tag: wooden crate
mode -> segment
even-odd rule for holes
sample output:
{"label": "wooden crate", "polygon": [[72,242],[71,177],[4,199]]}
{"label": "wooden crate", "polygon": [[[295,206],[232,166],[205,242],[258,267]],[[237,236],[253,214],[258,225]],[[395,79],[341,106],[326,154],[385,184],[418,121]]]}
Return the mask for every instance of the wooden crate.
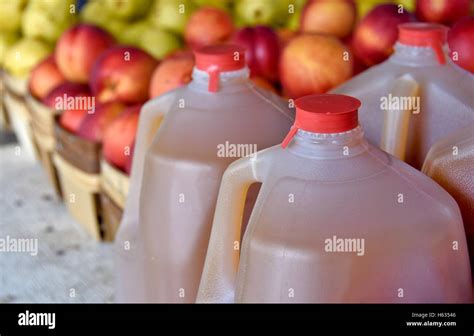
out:
{"label": "wooden crate", "polygon": [[58,197],[61,198],[61,188],[56,168],[53,162],[53,151],[54,153],[56,143],[54,129],[55,131],[55,118],[59,115],[60,111],[54,110],[43,104],[35,98],[28,94],[26,97],[27,104],[31,113],[32,123],[31,123],[34,140],[37,146],[40,161],[47,175],[49,181]]}
{"label": "wooden crate", "polygon": [[27,105],[25,99],[27,92],[27,79],[19,79],[9,75],[8,73],[4,73],[3,77],[5,88],[5,93],[3,99],[4,105],[8,115],[8,119],[15,134],[20,144],[22,150],[22,154],[33,161],[39,157],[36,144],[35,144],[31,127],[31,116]]}
{"label": "wooden crate", "polygon": [[54,153],[52,158],[57,169],[61,185],[64,202],[72,216],[85,228],[88,233],[92,235],[95,239],[100,240],[102,236],[101,230],[100,205],[99,193],[100,191],[100,178],[99,174],[93,174],[87,173],[79,169],[70,163],[60,155],[58,153]]}
{"label": "wooden crate", "polygon": [[129,176],[127,175],[104,160],[101,160],[101,187],[104,192],[111,198],[114,203],[122,209],[124,208],[129,188]]}
{"label": "wooden crate", "polygon": [[98,240],[102,239],[101,224],[100,191],[100,161],[101,147],[99,143],[83,139],[63,128],[59,123],[59,118],[55,117],[55,132],[56,148],[53,157],[53,161],[58,173],[64,202],[72,216],[80,223],[81,223],[92,236]]}
{"label": "wooden crate", "polygon": [[4,77],[3,71],[0,70],[0,129],[6,130],[10,130],[11,126],[10,127],[10,123],[6,109],[4,105],[5,89],[4,81],[3,77]]}
{"label": "wooden crate", "polygon": [[129,187],[129,177],[123,172],[114,167],[103,159],[101,162],[101,194],[102,214],[103,224],[104,240],[113,241],[115,237],[116,232],[118,229],[128,193]]}
{"label": "wooden crate", "polygon": [[118,230],[123,212],[123,208],[119,206],[103,191],[101,191],[100,196],[102,225],[103,239],[105,241],[114,241],[116,234]]}
{"label": "wooden crate", "polygon": [[101,154],[101,147],[100,143],[84,139],[69,131],[62,127],[59,122],[59,116],[55,116],[55,121],[54,130],[56,145],[55,151],[64,159],[77,168],[88,174],[99,174],[100,170]]}

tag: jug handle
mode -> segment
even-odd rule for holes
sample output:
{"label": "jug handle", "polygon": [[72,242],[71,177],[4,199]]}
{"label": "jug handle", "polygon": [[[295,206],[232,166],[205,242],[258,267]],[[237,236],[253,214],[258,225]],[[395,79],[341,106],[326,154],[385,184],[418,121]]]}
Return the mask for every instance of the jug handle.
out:
{"label": "jug handle", "polygon": [[[401,160],[405,159],[411,113],[418,114],[420,106],[415,113],[412,108],[403,107],[398,109],[386,107],[384,115],[384,121],[380,147],[385,151],[393,155]],[[412,76],[407,74],[396,79],[392,87],[388,96],[381,99],[386,98],[389,103],[392,98],[410,98],[407,101],[413,104],[417,101],[419,105],[419,99],[418,92],[419,86],[417,82]]]}
{"label": "jug handle", "polygon": [[209,242],[207,254],[196,302],[205,303],[234,303],[235,284],[240,258],[241,227],[247,193],[250,186],[255,182],[260,182],[256,176],[257,164],[256,157],[237,160],[231,164],[224,173],[221,184]]}
{"label": "jug handle", "polygon": [[[146,153],[153,140],[157,130],[160,126],[165,115],[171,106],[174,95],[170,94],[165,94],[157,98],[150,100],[141,108],[133,154],[134,156],[132,163],[128,195],[138,195],[141,189],[142,178]],[[137,222],[137,216],[139,209],[139,197],[127,197],[126,203],[120,227],[124,226],[123,222]],[[164,108],[161,110],[156,110],[155,104],[159,103]]]}

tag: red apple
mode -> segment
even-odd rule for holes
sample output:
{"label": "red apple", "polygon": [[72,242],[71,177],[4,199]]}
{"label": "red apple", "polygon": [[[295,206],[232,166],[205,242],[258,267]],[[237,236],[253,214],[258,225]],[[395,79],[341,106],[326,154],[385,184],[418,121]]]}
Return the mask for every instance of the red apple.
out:
{"label": "red apple", "polygon": [[38,64],[31,72],[29,82],[29,91],[35,98],[42,99],[46,96],[49,92],[60,84],[66,81],[64,77],[58,68],[52,55]]}
{"label": "red apple", "polygon": [[65,101],[69,97],[91,97],[91,93],[88,85],[84,84],[74,83],[68,82],[64,82],[53,89],[49,92],[47,96],[42,99],[43,103],[53,109],[62,110],[64,109]]}
{"label": "red apple", "polygon": [[53,109],[63,111],[60,118],[60,124],[66,129],[72,132],[76,132],[82,120],[87,114],[90,109],[94,107],[94,99],[91,94],[89,87],[85,84],[74,83],[68,82],[64,82],[55,88],[43,99],[43,103]]}
{"label": "red apple", "polygon": [[250,69],[251,76],[262,77],[271,81],[276,81],[278,78],[278,66],[280,50],[280,43],[278,35],[269,27],[263,26],[258,26],[256,27],[247,27],[238,31],[233,38],[233,42],[246,48],[246,61]]}
{"label": "red apple", "polygon": [[474,74],[474,17],[471,16],[460,19],[448,32],[448,42],[451,53],[451,57],[456,64]]}
{"label": "red apple", "polygon": [[288,96],[292,98],[297,98],[305,95],[323,93],[340,84],[351,77],[353,68],[352,59],[348,48],[336,38],[328,35],[318,34],[302,34],[291,40],[284,49],[280,61],[280,77],[284,92]]}
{"label": "red apple", "polygon": [[103,153],[105,160],[120,169],[125,171],[129,157],[132,153],[134,143],[137,129],[141,105],[137,104],[128,108],[120,115],[111,122],[109,126],[106,127],[103,138]]}
{"label": "red apple", "polygon": [[225,10],[213,7],[202,7],[193,13],[186,24],[184,36],[187,44],[193,48],[198,48],[207,45],[225,42],[230,37],[234,30],[232,18]]}
{"label": "red apple", "polygon": [[100,102],[119,101],[128,104],[142,103],[149,99],[149,87],[152,74],[158,63],[153,57],[144,51],[135,47],[121,46],[115,46],[102,53],[94,65],[92,69],[90,82],[92,91]]}
{"label": "red apple", "polygon": [[59,122],[62,127],[72,133],[77,133],[78,130],[81,124],[87,115],[88,114],[88,110],[80,109],[68,109],[63,112],[60,117]]}
{"label": "red apple", "polygon": [[69,81],[81,83],[88,83],[91,69],[98,56],[105,50],[115,44],[113,37],[105,31],[95,26],[84,24],[80,24],[65,31],[60,38],[57,43],[55,51],[55,59],[58,66],[63,74]]}
{"label": "red apple", "polygon": [[303,33],[323,33],[336,36],[336,37],[343,38],[350,34],[354,26],[357,16],[355,3],[351,0],[335,0],[331,1],[323,0],[312,0],[306,4],[302,11],[300,28]]}
{"label": "red apple", "polygon": [[361,20],[356,28],[353,39],[353,48],[356,55],[367,65],[373,65],[381,62],[390,56],[393,51],[393,46],[398,37],[398,25],[402,23],[414,21],[414,16],[406,10],[399,11],[399,7],[395,4],[384,4],[376,7],[371,11]]}
{"label": "red apple", "polygon": [[122,113],[126,106],[117,102],[109,102],[107,103],[100,103],[96,105],[94,110],[91,111],[94,113],[88,113],[83,119],[76,133],[82,138],[97,142],[101,142],[102,141],[104,129],[119,115]]}
{"label": "red apple", "polygon": [[353,76],[354,76],[360,73],[368,68],[369,66],[365,64],[365,63],[354,51],[353,43],[353,39],[354,35],[350,35],[345,38],[341,40],[349,49],[351,53],[353,62]]}
{"label": "red apple", "polygon": [[191,81],[194,64],[194,58],[192,53],[189,52],[169,57],[162,61],[155,70],[152,77],[150,85],[150,98],[155,97],[186,84]]}
{"label": "red apple", "polygon": [[423,21],[450,25],[462,17],[469,15],[471,3],[472,0],[416,0],[416,15],[419,20]]}
{"label": "red apple", "polygon": [[130,155],[126,156],[125,169],[124,169],[126,174],[129,175],[131,174],[131,172],[133,161],[134,150],[135,146],[135,142],[131,145]]}

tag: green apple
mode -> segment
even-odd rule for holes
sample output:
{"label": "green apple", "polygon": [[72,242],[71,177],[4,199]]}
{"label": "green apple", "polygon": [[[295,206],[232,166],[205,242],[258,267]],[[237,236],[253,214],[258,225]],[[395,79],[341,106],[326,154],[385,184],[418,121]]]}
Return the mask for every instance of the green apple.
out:
{"label": "green apple", "polygon": [[396,0],[398,1],[394,1],[398,4],[403,5],[404,10],[406,10],[410,12],[414,13],[416,8],[416,1],[414,0]]}
{"label": "green apple", "polygon": [[77,19],[75,12],[71,13],[69,5],[71,4],[73,0],[64,1],[62,4],[57,7],[49,7],[44,5],[46,0],[37,0],[29,3],[23,14],[22,21],[22,34],[27,37],[43,39],[48,42],[55,42],[65,30],[74,24]]}
{"label": "green apple", "polygon": [[154,28],[151,23],[145,20],[135,22],[129,25],[118,37],[118,41],[121,43],[134,46],[139,46],[140,41],[145,32],[150,29]]}
{"label": "green apple", "polygon": [[85,5],[81,11],[80,16],[81,21],[86,23],[95,25],[107,31],[114,36],[114,38],[120,41],[122,36],[128,29],[129,23],[115,16],[110,12],[110,8],[106,7],[104,2],[94,1],[90,1]]}
{"label": "green apple", "polygon": [[194,0],[194,3],[199,7],[204,7],[202,6],[210,7],[214,7],[222,9],[228,11],[230,11],[232,3],[232,0]]}
{"label": "green apple", "polygon": [[142,33],[138,46],[149,53],[156,59],[160,60],[172,52],[183,47],[180,39],[173,34],[169,32],[162,30],[158,29],[154,28],[145,29]]}
{"label": "green apple", "polygon": [[260,25],[276,26],[286,21],[288,15],[288,6],[291,1],[287,0],[238,0],[235,5],[235,13],[237,17],[245,23],[245,25],[251,26]]}
{"label": "green apple", "polygon": [[17,33],[5,32],[0,32],[0,66],[3,66],[3,62],[5,55],[10,47],[15,44],[15,42],[19,39],[19,35]]}
{"label": "green apple", "polygon": [[184,33],[185,26],[190,16],[197,7],[191,0],[156,0],[150,10],[150,19],[156,27],[181,35]]}
{"label": "green apple", "polygon": [[135,19],[144,16],[148,12],[151,5],[153,1],[151,0],[104,0],[105,4],[109,11],[112,15],[122,19]]}
{"label": "green apple", "polygon": [[291,5],[292,12],[289,11],[287,23],[286,21],[286,28],[287,28],[293,31],[298,31],[300,27],[300,23],[301,15],[303,8],[307,1],[308,0],[290,0],[288,7],[289,6]]}
{"label": "green apple", "polygon": [[0,32],[18,32],[21,27],[21,16],[23,11],[27,4],[27,0],[0,0]]}
{"label": "green apple", "polygon": [[103,2],[95,1],[90,1],[85,4],[80,13],[80,19],[82,22],[98,26],[104,28],[107,23],[112,20],[112,16],[109,12],[108,9]]}
{"label": "green apple", "polygon": [[5,54],[4,63],[5,68],[12,76],[23,78],[27,77],[32,68],[38,64],[43,59],[49,55],[52,51],[51,46],[40,40],[29,38],[23,38],[10,47]]}
{"label": "green apple", "polygon": [[53,17],[55,21],[60,21],[64,19],[66,13],[72,14],[76,14],[76,8],[75,6],[76,0],[29,0],[28,7],[34,7],[39,10],[44,11],[48,13]]}
{"label": "green apple", "polygon": [[129,25],[128,22],[121,20],[117,18],[112,18],[102,26],[102,28],[108,31],[116,40],[120,40],[122,34],[127,30]]}

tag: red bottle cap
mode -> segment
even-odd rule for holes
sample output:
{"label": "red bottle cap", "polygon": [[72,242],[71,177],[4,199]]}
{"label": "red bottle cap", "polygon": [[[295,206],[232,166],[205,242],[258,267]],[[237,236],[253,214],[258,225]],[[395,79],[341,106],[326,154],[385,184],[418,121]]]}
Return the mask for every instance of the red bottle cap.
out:
{"label": "red bottle cap", "polygon": [[222,44],[218,45],[205,46],[194,51],[197,69],[205,71],[210,75],[208,91],[212,92],[217,92],[218,90],[220,72],[231,71],[235,71],[245,67],[245,48],[232,44]]}
{"label": "red bottle cap", "polygon": [[336,94],[321,94],[319,95],[311,95],[300,98],[295,101],[296,111],[296,116],[294,124],[285,138],[282,143],[283,149],[287,146],[299,129],[316,133],[338,133],[348,131],[358,126],[358,109],[362,103],[357,99],[349,96]]}
{"label": "red bottle cap", "polygon": [[402,44],[421,47],[430,47],[435,51],[439,64],[446,64],[445,56],[442,49],[443,45],[446,43],[448,27],[440,24],[426,23],[405,23],[398,25],[399,32],[398,41]]}

